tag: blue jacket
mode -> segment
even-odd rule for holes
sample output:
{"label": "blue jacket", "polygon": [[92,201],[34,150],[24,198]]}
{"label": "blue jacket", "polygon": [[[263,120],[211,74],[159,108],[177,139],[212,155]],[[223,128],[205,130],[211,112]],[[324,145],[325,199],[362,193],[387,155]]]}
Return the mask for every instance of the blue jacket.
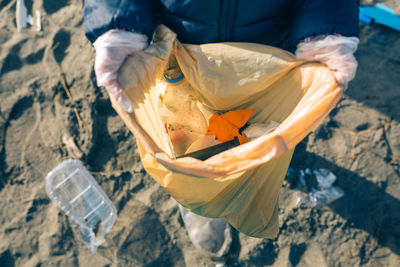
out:
{"label": "blue jacket", "polygon": [[347,36],[358,36],[358,0],[205,0],[85,0],[84,13],[84,23],[86,36],[92,43],[102,34],[111,29],[121,29],[130,30],[146,34],[150,37],[156,25],[164,24],[177,33],[178,38],[181,42],[195,44],[230,41],[258,43],[280,47],[293,52],[300,40],[312,36],[335,33]]}

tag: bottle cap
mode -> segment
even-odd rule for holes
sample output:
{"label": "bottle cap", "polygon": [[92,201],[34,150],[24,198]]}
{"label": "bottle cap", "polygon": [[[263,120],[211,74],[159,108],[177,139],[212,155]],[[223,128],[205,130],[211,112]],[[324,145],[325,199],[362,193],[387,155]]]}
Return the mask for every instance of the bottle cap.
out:
{"label": "bottle cap", "polygon": [[184,78],[184,76],[179,66],[175,56],[173,55],[172,54],[169,58],[167,67],[165,69],[163,75],[166,81],[170,83],[174,83],[178,82]]}

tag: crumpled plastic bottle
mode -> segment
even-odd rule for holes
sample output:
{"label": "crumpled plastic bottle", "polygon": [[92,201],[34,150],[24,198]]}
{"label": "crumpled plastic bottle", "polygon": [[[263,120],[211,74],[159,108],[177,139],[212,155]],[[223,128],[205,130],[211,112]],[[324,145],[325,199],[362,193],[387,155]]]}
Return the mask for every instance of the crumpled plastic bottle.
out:
{"label": "crumpled plastic bottle", "polygon": [[333,173],[326,169],[320,169],[312,171],[316,177],[318,184],[319,189],[312,189],[303,202],[303,205],[312,208],[322,206],[332,202],[337,199],[344,195],[343,191],[340,188],[332,186],[336,179],[336,177]]}
{"label": "crumpled plastic bottle", "polygon": [[54,204],[62,209],[73,221],[79,225],[80,233],[84,244],[94,252],[96,251],[97,247],[105,241],[104,237],[111,229],[117,217],[117,212],[114,205],[84,166],[81,161],[70,159],[63,162],[49,172],[46,178],[46,190],[47,194]]}
{"label": "crumpled plastic bottle", "polygon": [[[295,189],[297,196],[297,201],[296,206],[311,208],[317,208],[323,206],[332,202],[342,197],[344,194],[343,190],[336,186],[333,186],[333,184],[336,180],[336,176],[330,171],[326,169],[321,168],[316,170],[311,171],[311,169],[307,168],[304,170],[299,170],[297,173],[293,168],[289,168],[287,175],[288,179],[295,183]],[[314,174],[317,184],[313,186],[308,182],[308,178]]]}
{"label": "crumpled plastic bottle", "polygon": [[175,154],[179,156],[185,153],[190,146],[190,145],[204,136],[208,127],[208,123],[206,119],[198,106],[198,101],[199,95],[193,89],[185,78],[179,67],[178,63],[175,57],[171,56],[164,72],[164,77],[167,83],[165,91],[159,104],[158,111],[161,118],[165,125],[172,143]]}

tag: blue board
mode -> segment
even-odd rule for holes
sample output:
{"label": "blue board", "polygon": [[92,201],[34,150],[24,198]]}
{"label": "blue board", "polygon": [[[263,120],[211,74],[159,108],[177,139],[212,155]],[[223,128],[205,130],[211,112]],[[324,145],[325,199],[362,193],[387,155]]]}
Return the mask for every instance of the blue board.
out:
{"label": "blue board", "polygon": [[360,11],[359,15],[360,17],[360,21],[361,21],[368,24],[375,23],[381,24],[396,30],[400,31],[400,17],[395,14],[394,10],[382,4],[376,4],[376,6],[374,7],[364,6],[365,7],[360,7]]}

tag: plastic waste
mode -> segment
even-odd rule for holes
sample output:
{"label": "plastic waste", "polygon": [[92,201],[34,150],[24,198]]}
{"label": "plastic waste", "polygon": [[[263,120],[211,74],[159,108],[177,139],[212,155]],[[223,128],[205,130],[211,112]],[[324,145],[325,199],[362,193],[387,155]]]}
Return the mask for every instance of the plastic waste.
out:
{"label": "plastic waste", "polygon": [[79,225],[81,237],[84,243],[92,252],[96,251],[97,247],[105,241],[104,237],[111,229],[117,217],[117,213],[116,208],[95,180],[83,165],[81,161],[69,159],[63,162],[49,172],[46,178],[46,190],[47,194],[54,204],[62,209],[73,221]]}
{"label": "plastic waste", "polygon": [[257,123],[251,124],[246,128],[242,131],[242,135],[246,138],[250,140],[253,140],[259,137],[267,134],[271,132],[277,128],[280,124],[278,122],[272,121],[268,123]]}
{"label": "plastic waste", "polygon": [[[248,141],[239,132],[241,128],[247,121],[253,112],[253,109],[245,109],[229,111],[222,114],[214,114],[210,111],[199,101],[200,96],[192,87],[185,78],[179,66],[175,56],[171,55],[163,74],[166,84],[164,91],[161,92],[158,103],[158,114],[162,121],[165,125],[165,129],[170,139],[175,156],[178,158],[189,156],[202,160],[204,160],[216,154]],[[195,148],[202,149],[206,150],[194,152]],[[234,143],[235,138],[239,140],[239,144]],[[224,144],[217,144],[222,142]]]}
{"label": "plastic waste", "polygon": [[[262,238],[275,238],[279,231],[277,199],[295,146],[304,139],[311,130],[316,128],[335,106],[342,96],[343,87],[338,85],[332,71],[324,65],[313,62],[298,61],[291,54],[276,48],[245,43],[232,45],[224,43],[197,45],[182,44],[176,40],[176,35],[165,26],[161,25],[155,29],[153,41],[145,50],[127,58],[121,69],[118,80],[132,101],[133,113],[127,113],[112,99],[113,106],[135,136],[143,165],[147,172],[160,184],[182,205],[202,216],[211,217],[223,217],[237,230],[247,235]],[[167,85],[162,75],[169,58],[172,54],[176,57],[185,79],[201,97],[199,101],[213,112],[239,109],[254,109],[254,115],[248,123],[267,123],[273,120],[282,124],[272,132],[257,139],[214,156],[205,161],[188,158],[174,159],[170,139],[158,111],[158,105],[160,96]],[[131,74],[137,68],[136,59],[139,55],[147,58],[156,65],[156,71],[140,83],[152,85],[136,87]],[[257,205],[246,205],[250,203],[257,203]],[[181,99],[174,99],[179,103]]]}
{"label": "plastic waste", "polygon": [[[191,144],[203,137],[208,127],[208,123],[198,106],[198,95],[192,88],[183,75],[174,56],[171,56],[169,60],[168,65],[164,73],[164,77],[167,82],[164,94],[160,96],[159,109],[159,114],[162,120],[165,124],[165,127],[173,145],[173,149],[176,155],[179,156],[185,153]],[[176,101],[176,99],[180,99],[180,101]]]}
{"label": "plastic waste", "polygon": [[205,252],[216,260],[221,260],[221,258],[229,252],[231,246],[232,240],[231,228],[227,221],[223,218],[209,218],[201,216],[186,210],[183,206],[179,205],[179,210],[190,239],[194,245]]}
{"label": "plastic waste", "polygon": [[251,116],[254,111],[253,109],[239,109],[226,112],[222,114],[215,114],[208,120],[209,124],[206,135],[215,135],[217,140],[222,142],[226,142],[231,140],[236,136],[239,140],[240,144],[248,143],[248,140],[241,135],[241,129],[246,128],[248,124],[247,122]]}
{"label": "plastic waste", "polygon": [[28,23],[30,23],[30,25],[32,21],[32,17],[28,15],[28,13],[24,0],[17,0],[16,7],[16,23],[18,31],[21,32],[22,29],[27,27]]}
{"label": "plastic waste", "polygon": [[24,27],[25,29],[29,24],[35,27],[37,31],[41,31],[41,21],[40,10],[36,9],[34,18],[32,15],[28,15],[28,11],[25,5],[25,1],[23,0],[17,0],[16,7],[16,23],[17,29],[20,33]]}
{"label": "plastic waste", "polygon": [[200,160],[205,160],[217,154],[232,148],[240,145],[239,139],[236,135],[232,140],[214,145],[203,149],[188,153],[185,154],[177,157],[178,158],[187,157],[191,157],[196,158]]}
{"label": "plastic waste", "polygon": [[204,136],[192,143],[186,151],[185,154],[191,153],[194,152],[208,148],[222,143],[216,139],[215,135],[206,135],[208,136]]}
{"label": "plastic waste", "polygon": [[41,31],[42,27],[41,26],[41,15],[39,10],[37,9],[35,12],[35,16],[33,20],[33,24],[31,24],[35,26],[37,31]]}
{"label": "plastic waste", "polygon": [[338,199],[344,195],[343,190],[333,185],[336,179],[336,177],[333,173],[326,169],[320,168],[320,169],[311,171],[309,168],[296,172],[293,168],[289,168],[287,175],[287,178],[291,180],[294,185],[297,196],[297,201],[296,206],[311,208],[322,207],[320,206],[326,205]]}

